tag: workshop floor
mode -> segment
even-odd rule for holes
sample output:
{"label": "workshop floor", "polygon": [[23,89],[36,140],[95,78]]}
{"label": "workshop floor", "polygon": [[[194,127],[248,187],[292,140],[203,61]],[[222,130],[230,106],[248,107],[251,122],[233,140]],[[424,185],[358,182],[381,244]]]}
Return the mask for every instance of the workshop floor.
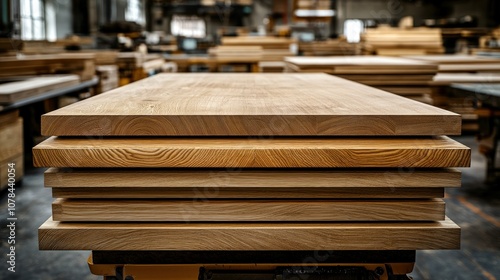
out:
{"label": "workshop floor", "polygon": [[[450,251],[418,251],[416,266],[412,275],[415,280],[426,279],[500,279],[500,185],[494,188],[483,185],[485,165],[485,159],[477,152],[477,144],[473,136],[462,136],[455,139],[472,148],[472,168],[463,170],[463,186],[459,189],[447,189],[446,208],[447,215],[462,228],[462,249]],[[85,251],[38,251],[37,229],[51,214],[51,190],[43,188],[43,169],[30,169],[22,181],[22,186],[16,189],[17,228],[16,243],[16,273],[7,271],[6,255],[8,246],[7,241],[8,232],[5,226],[7,222],[7,192],[1,192],[0,215],[3,222],[0,230],[1,246],[1,264],[0,279],[102,279],[96,276],[90,275],[86,262],[89,252]]]}

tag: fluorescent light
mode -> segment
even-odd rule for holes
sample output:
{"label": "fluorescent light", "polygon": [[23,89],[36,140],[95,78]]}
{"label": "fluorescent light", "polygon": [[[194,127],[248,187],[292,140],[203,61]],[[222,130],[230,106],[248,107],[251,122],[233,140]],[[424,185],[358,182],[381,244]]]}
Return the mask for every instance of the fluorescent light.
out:
{"label": "fluorescent light", "polygon": [[298,17],[331,17],[335,15],[335,11],[333,10],[309,10],[299,9],[295,11],[295,15]]}

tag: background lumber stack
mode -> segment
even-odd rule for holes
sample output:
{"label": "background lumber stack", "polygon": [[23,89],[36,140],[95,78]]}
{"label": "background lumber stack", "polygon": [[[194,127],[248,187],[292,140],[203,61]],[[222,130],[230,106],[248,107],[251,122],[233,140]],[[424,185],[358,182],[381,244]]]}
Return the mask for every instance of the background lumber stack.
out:
{"label": "background lumber stack", "polygon": [[100,94],[100,93],[108,91],[118,87],[119,85],[119,74],[118,67],[115,65],[100,65],[96,67],[96,73],[99,78],[99,82],[97,86],[96,87],[96,94]]}
{"label": "background lumber stack", "polygon": [[0,84],[0,104],[10,104],[23,99],[37,96],[45,93],[49,91],[74,85],[80,83],[80,78],[76,75],[48,75],[44,76],[30,77],[22,78],[18,78],[6,83]]}
{"label": "background lumber stack", "polygon": [[95,74],[95,58],[93,54],[77,53],[79,54],[74,53],[70,54],[44,55],[37,55],[17,57],[0,57],[0,77],[25,76],[30,76],[48,74],[74,74],[80,76],[80,80],[83,81],[91,80]]}
{"label": "background lumber stack", "polygon": [[463,123],[462,128],[464,132],[473,133],[477,132],[479,127],[478,122],[478,117],[475,111],[472,97],[460,96],[455,95],[449,90],[449,86],[453,83],[484,83],[486,87],[488,83],[500,83],[500,58],[475,56],[469,55],[429,55],[427,56],[409,56],[409,58],[436,64],[439,69],[431,84],[433,105],[458,113],[462,115]]}
{"label": "background lumber stack", "polygon": [[359,55],[361,51],[360,45],[355,43],[348,43],[345,38],[340,39],[329,39],[325,41],[301,42],[299,44],[299,52],[304,56],[336,56],[355,55]]}
{"label": "background lumber stack", "polygon": [[286,71],[290,72],[313,73],[321,72],[330,74],[385,90],[411,99],[426,103],[432,103],[431,92],[429,85],[437,71],[437,66],[430,63],[422,62],[410,59],[393,57],[365,56],[339,56],[335,57],[289,57],[285,59],[286,63]]}
{"label": "background lumber stack", "polygon": [[151,71],[160,71],[165,61],[163,57],[159,54],[145,54],[138,52],[119,52],[117,59],[117,63],[119,70],[120,81],[119,85],[122,86],[148,77],[148,73]]}
{"label": "background lumber stack", "polygon": [[[39,246],[46,250],[330,250],[392,250],[457,249],[460,243],[460,229],[444,215],[443,187],[460,187],[460,172],[449,168],[469,166],[470,149],[443,135],[460,133],[460,119],[458,115],[359,84],[323,74],[236,74],[228,75],[206,74],[162,74],[105,93],[42,116],[42,133],[52,137],[34,148],[34,165],[49,168],[44,183],[54,191],[53,217],[39,228]],[[81,125],[74,126],[76,118]]]}
{"label": "background lumber stack", "polygon": [[7,187],[8,183],[8,171],[9,167],[8,164],[13,163],[15,164],[15,177],[18,182],[23,175],[23,169],[24,165],[23,158],[23,120],[19,116],[19,112],[16,110],[5,112],[0,112],[0,191]]}
{"label": "background lumber stack", "polygon": [[444,51],[442,40],[441,30],[436,28],[418,28],[406,29],[386,27],[380,27],[375,29],[366,29],[362,35],[363,51],[364,54],[373,54],[385,56],[425,55],[426,54],[442,54]]}
{"label": "background lumber stack", "polygon": [[238,37],[223,37],[221,40],[221,47],[260,47],[262,48],[260,56],[260,61],[283,61],[284,57],[295,55],[290,51],[290,44],[295,44],[298,42],[296,40],[289,38],[276,37],[264,36],[240,36]]}

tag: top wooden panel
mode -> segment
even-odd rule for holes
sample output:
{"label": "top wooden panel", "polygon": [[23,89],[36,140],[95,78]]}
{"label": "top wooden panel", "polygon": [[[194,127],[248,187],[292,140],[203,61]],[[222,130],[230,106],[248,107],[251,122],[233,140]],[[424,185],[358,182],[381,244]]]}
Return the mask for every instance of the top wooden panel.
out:
{"label": "top wooden panel", "polygon": [[461,120],[459,115],[366,86],[324,74],[161,74],[65,107],[42,116],[42,134],[56,136],[105,136],[109,135],[132,136],[198,136],[301,135],[305,136],[324,135],[362,136],[379,135],[383,136],[402,135],[456,135],[461,133]]}

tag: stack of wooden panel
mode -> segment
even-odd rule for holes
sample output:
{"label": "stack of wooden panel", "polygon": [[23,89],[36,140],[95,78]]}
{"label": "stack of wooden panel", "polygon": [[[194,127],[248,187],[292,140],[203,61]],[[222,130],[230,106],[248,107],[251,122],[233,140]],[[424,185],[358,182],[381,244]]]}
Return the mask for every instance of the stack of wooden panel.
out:
{"label": "stack of wooden panel", "polygon": [[367,29],[362,36],[364,54],[373,54],[389,56],[419,55],[432,54],[439,54],[444,53],[444,49],[442,45],[442,39],[441,30],[436,28],[417,28],[407,29],[384,27],[380,27],[375,29]]}
{"label": "stack of wooden panel", "polygon": [[278,37],[262,36],[241,36],[237,37],[223,37],[221,41],[223,47],[237,47],[235,46],[243,47],[260,47],[262,48],[260,56],[260,61],[283,61],[284,57],[291,56],[294,54],[290,51],[290,45],[296,43],[294,39]]}
{"label": "stack of wooden panel", "polygon": [[431,89],[433,105],[461,114],[463,122],[462,128],[464,132],[477,132],[479,126],[478,121],[478,117],[475,111],[473,99],[462,95],[456,95],[448,88],[453,83],[482,83],[486,86],[490,83],[496,83],[500,82],[500,58],[475,56],[469,55],[430,55],[426,56],[409,56],[408,58],[414,59],[431,63],[438,65],[438,71],[431,84]]}
{"label": "stack of wooden panel", "polygon": [[47,55],[39,55],[16,57],[4,57],[0,58],[0,77],[21,76],[30,76],[44,74],[75,74],[79,76],[81,81],[91,80],[95,74],[95,59],[93,54],[75,53],[69,54]]}
{"label": "stack of wooden panel", "polygon": [[361,49],[359,44],[353,43],[349,43],[344,39],[330,39],[325,41],[301,42],[299,44],[299,52],[301,52],[303,56],[337,56],[352,55],[356,55],[360,54]]}
{"label": "stack of wooden panel", "polygon": [[0,112],[0,190],[2,190],[8,186],[9,173],[8,170],[10,169],[9,164],[14,164],[15,172],[9,172],[15,174],[14,179],[19,180],[23,175],[23,120],[19,116],[19,112],[16,110],[6,112]]}
{"label": "stack of wooden panel", "polygon": [[429,85],[437,71],[437,66],[431,63],[422,62],[410,59],[393,57],[365,56],[339,56],[335,57],[286,57],[286,72],[301,72],[312,73],[323,72],[368,85],[373,86],[415,100],[426,103],[432,103],[430,86]]}
{"label": "stack of wooden panel", "polygon": [[460,171],[448,168],[469,166],[470,149],[443,135],[460,133],[460,117],[455,114],[366,86],[323,74],[161,74],[94,97],[47,114],[42,117],[43,134],[54,136],[34,148],[34,164],[39,167],[52,167],[46,172],[45,185],[54,191],[53,216],[39,228],[39,245],[42,250],[116,250],[120,251],[203,250],[391,250],[458,249],[460,244],[460,228],[445,216],[444,187],[460,187]]}
{"label": "stack of wooden panel", "polygon": [[118,67],[115,65],[100,65],[96,67],[96,73],[99,78],[99,82],[96,88],[96,94],[100,94],[100,93],[108,91],[118,87],[119,85],[119,74]]}
{"label": "stack of wooden panel", "polygon": [[157,54],[145,54],[137,52],[119,52],[117,59],[117,64],[119,68],[120,81],[120,85],[125,85],[129,83],[137,81],[148,77],[149,71],[160,71],[160,70],[165,61],[161,55]]}

